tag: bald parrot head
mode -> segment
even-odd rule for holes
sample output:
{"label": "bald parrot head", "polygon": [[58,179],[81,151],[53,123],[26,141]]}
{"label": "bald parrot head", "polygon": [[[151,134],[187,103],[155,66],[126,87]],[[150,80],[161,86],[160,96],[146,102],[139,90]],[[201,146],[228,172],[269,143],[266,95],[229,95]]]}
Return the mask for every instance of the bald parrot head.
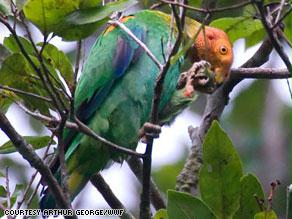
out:
{"label": "bald parrot head", "polygon": [[211,69],[215,74],[215,80],[216,84],[220,85],[221,84],[228,79],[230,71],[231,66],[233,61],[233,56],[232,45],[226,33],[219,29],[211,27],[206,26],[198,35],[196,40],[192,48],[193,52],[192,51],[193,57],[193,61],[204,60],[208,61],[211,65]]}

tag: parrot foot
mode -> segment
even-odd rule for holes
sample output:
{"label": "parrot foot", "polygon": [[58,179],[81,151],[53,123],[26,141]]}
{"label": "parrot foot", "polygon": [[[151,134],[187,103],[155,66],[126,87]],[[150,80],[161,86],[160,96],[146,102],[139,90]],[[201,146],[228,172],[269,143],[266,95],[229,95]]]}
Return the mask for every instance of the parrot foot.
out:
{"label": "parrot foot", "polygon": [[143,143],[147,143],[147,138],[148,136],[154,138],[158,138],[160,133],[161,133],[161,127],[160,125],[156,125],[148,122],[147,121],[139,131],[139,136],[141,140]]}
{"label": "parrot foot", "polygon": [[196,63],[191,67],[189,71],[188,71],[191,76],[192,80],[193,80],[192,83],[194,87],[195,88],[199,86],[206,86],[210,80],[211,78],[210,79],[211,74],[209,72],[211,65],[207,62],[203,60],[201,61]]}
{"label": "parrot foot", "polygon": [[211,65],[207,62],[203,60],[202,61],[194,63],[192,67],[186,72],[181,73],[178,81],[177,84],[176,88],[179,89],[185,88],[186,92],[186,96],[191,96],[193,95],[195,90],[196,90],[207,93],[212,93],[215,89],[214,77],[214,73],[211,70]]}

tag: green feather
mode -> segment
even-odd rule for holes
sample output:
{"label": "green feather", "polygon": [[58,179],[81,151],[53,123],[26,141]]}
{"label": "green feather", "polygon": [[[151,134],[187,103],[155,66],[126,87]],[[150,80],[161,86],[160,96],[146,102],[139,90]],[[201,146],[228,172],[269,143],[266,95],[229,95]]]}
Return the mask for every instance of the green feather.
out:
{"label": "green feather", "polygon": [[[96,41],[91,50],[86,62],[75,93],[75,108],[78,112],[82,105],[88,103],[93,97],[98,90],[107,90],[106,97],[101,100],[94,110],[95,112],[86,123],[94,132],[110,141],[125,147],[135,150],[138,140],[138,132],[145,122],[149,121],[152,102],[154,91],[154,84],[159,72],[158,68],[145,52],[141,53],[139,58],[134,62],[133,60],[126,70],[124,75],[119,78],[115,79],[113,63],[114,55],[116,51],[119,37],[128,37],[124,31],[117,27],[110,30],[106,31]],[[70,144],[66,152],[66,158],[69,176],[69,187],[72,201],[93,174],[103,169],[114,160],[119,162],[126,156],[110,150],[106,145],[80,133],[72,133],[69,142]],[[146,36],[144,42],[161,63],[163,64],[170,32],[170,16],[160,12],[154,11],[142,11],[135,14],[133,18],[127,20],[124,24],[131,30],[138,28],[146,30]],[[178,62],[171,66],[166,76],[159,108],[162,122],[166,122],[178,113],[177,112],[193,99],[184,98],[181,91],[177,91],[176,87],[184,57],[181,57]],[[137,48],[136,42],[129,38],[124,38],[130,41],[133,51]],[[112,81],[110,89],[105,89],[111,81]]]}

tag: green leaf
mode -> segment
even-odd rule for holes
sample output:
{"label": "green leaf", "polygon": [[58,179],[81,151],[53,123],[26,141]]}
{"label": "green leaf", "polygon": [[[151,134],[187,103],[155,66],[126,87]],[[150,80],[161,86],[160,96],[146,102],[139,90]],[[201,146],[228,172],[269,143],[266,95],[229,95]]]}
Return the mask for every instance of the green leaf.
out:
{"label": "green leaf", "polygon": [[93,23],[100,21],[109,16],[114,12],[119,11],[120,11],[137,3],[137,1],[135,0],[120,0],[118,1],[109,3],[104,6],[100,6],[92,8],[84,9],[79,10],[74,12],[67,16],[66,17],[67,22],[69,22],[76,25],[81,25]]}
{"label": "green leaf", "polygon": [[285,27],[284,32],[285,35],[288,41],[291,43],[291,13],[289,13],[289,14],[284,20]]}
{"label": "green leaf", "polygon": [[0,88],[0,110],[4,113],[6,113],[13,102],[16,101],[20,100],[20,98],[12,92],[10,91],[5,90]]}
{"label": "green leaf", "polygon": [[0,197],[6,197],[7,196],[7,192],[4,186],[0,185]]}
{"label": "green leaf", "polygon": [[70,20],[69,22],[65,21],[61,21],[58,25],[59,26],[55,26],[54,30],[53,30],[55,34],[63,38],[64,40],[69,41],[73,41],[83,39],[87,37],[97,31],[97,29],[108,21],[108,19],[106,18],[98,22],[88,24],[78,25],[70,24]]}
{"label": "green leaf", "polygon": [[177,175],[178,175],[183,167],[184,163],[185,163],[185,159],[184,158],[178,161],[178,162],[167,165],[163,165],[163,166],[154,170],[153,169],[152,175],[159,189],[164,193],[166,193],[168,189],[174,189],[175,187],[175,183]]}
{"label": "green leaf", "polygon": [[[255,143],[249,144],[247,146],[248,139],[253,140],[257,138],[262,134],[261,129],[263,117],[262,109],[265,107],[265,98],[268,91],[268,82],[261,80],[256,80],[246,89],[242,90],[237,97],[233,101],[233,108],[228,118],[227,119],[229,124],[236,124],[236,125],[240,131],[245,130],[246,141],[245,141],[245,150],[252,147],[252,151],[254,151]],[[250,102],[257,103],[256,106],[252,104],[248,107],[245,105]],[[253,117],[248,116],[252,113]],[[253,156],[252,154],[248,156]]]}
{"label": "green leaf", "polygon": [[[231,0],[233,1],[227,0],[209,0],[207,1],[201,1],[201,7],[204,6],[206,7],[204,8],[210,8],[210,6],[213,7],[218,8],[229,7],[237,4],[242,3],[242,0]],[[219,11],[212,13],[212,20],[225,17],[237,17],[242,15],[244,10],[244,7],[237,7],[239,8],[234,8],[231,10],[227,10]]]}
{"label": "green leaf", "polygon": [[63,1],[57,0],[28,0],[23,9],[25,15],[27,19],[34,23],[43,33],[47,34],[52,31],[52,27],[60,22],[61,19],[66,15],[78,9],[79,7],[79,0],[61,0]]}
{"label": "green leaf", "polygon": [[14,191],[11,196],[10,199],[10,203],[12,207],[15,203],[18,197],[21,193],[24,187],[24,185],[20,184],[16,184]]}
{"label": "green leaf", "polygon": [[235,150],[231,141],[227,134],[222,129],[217,121],[214,121],[211,126],[205,138],[203,145],[203,165],[201,168],[199,182],[202,200],[208,205],[218,218],[232,218],[232,217],[239,207],[240,189],[240,179],[242,175],[242,165],[239,157]]}
{"label": "green leaf", "polygon": [[[21,52],[21,51],[15,39],[11,34],[9,37],[5,37],[3,43],[6,48],[10,50],[11,53],[16,53]],[[26,38],[19,36],[18,37],[18,38],[24,49],[27,53],[28,54],[35,54],[35,51],[32,45]]]}
{"label": "green leaf", "polygon": [[168,216],[166,209],[161,209],[157,211],[154,216],[154,219],[169,219]]}
{"label": "green leaf", "polygon": [[[38,149],[42,148],[46,146],[47,146],[51,139],[51,137],[49,136],[23,136],[24,140],[31,145],[35,150]],[[14,147],[13,143],[9,140],[1,146],[0,147],[0,154],[6,154],[16,152],[15,145]],[[52,143],[55,144],[55,142]]]}
{"label": "green leaf", "polygon": [[257,177],[252,174],[249,173],[241,178],[240,182],[241,182],[240,208],[239,209],[236,213],[234,217],[236,219],[240,219],[253,218],[255,214],[261,211],[261,210],[254,196],[256,195],[258,198],[264,200],[264,193],[261,185]]}
{"label": "green leaf", "polygon": [[109,17],[113,12],[120,11],[138,2],[134,0],[118,0],[120,1],[108,3],[104,6],[98,6],[84,9],[80,9],[73,12],[63,18],[53,29],[56,34],[62,37],[66,40],[78,40],[86,37],[95,32],[99,26],[103,25],[107,22]]}
{"label": "green leaf", "polygon": [[246,37],[245,41],[246,43],[245,48],[246,46],[246,49],[255,45],[264,39],[264,38],[266,34],[265,30],[264,29],[260,29],[255,31],[250,35],[251,36]]}
{"label": "green leaf", "polygon": [[76,40],[84,38],[95,32],[98,27],[106,22],[109,15],[116,11],[121,10],[137,2],[133,0],[122,0],[109,3],[104,6],[98,5],[102,2],[99,0],[84,1],[72,0],[65,0],[61,1],[57,0],[29,0],[23,10],[26,17],[28,19],[36,25],[46,35],[51,32],[53,32],[67,40]]}
{"label": "green leaf", "polygon": [[254,219],[276,219],[278,218],[276,214],[273,210],[268,210],[270,211],[265,211],[258,213],[254,216]]}
{"label": "green leaf", "polygon": [[[47,97],[48,95],[43,85],[33,69],[28,63],[24,57],[24,56],[18,53],[14,53],[6,58],[2,65],[0,72],[0,84],[4,85],[24,91],[30,93],[36,94],[40,96]],[[24,94],[15,94],[19,97],[24,100],[25,104],[29,109],[34,110],[38,109],[41,113],[49,115],[49,108],[50,104],[44,101],[40,101],[40,100]],[[34,57],[30,57],[35,63],[38,67],[39,63],[38,60]]]}
{"label": "green leaf", "polygon": [[1,44],[0,45],[0,69],[2,65],[2,63],[6,58],[7,56],[11,54],[8,49]]}
{"label": "green leaf", "polygon": [[0,15],[2,15],[7,16],[12,14],[11,12],[11,8],[10,6],[11,4],[10,0],[0,0]]}
{"label": "green leaf", "polygon": [[16,196],[17,198],[18,194],[19,196],[22,191],[24,187],[24,185],[22,184],[16,184],[14,191],[12,195],[12,196]]}
{"label": "green leaf", "polygon": [[231,17],[227,18],[222,18],[215,20],[214,21],[210,23],[210,26],[218,28],[224,30],[228,35],[232,43],[237,40],[241,38],[246,38],[250,36],[255,32],[261,30],[263,30],[263,27],[261,21],[257,19],[254,19],[250,17],[236,17],[232,18]]}
{"label": "green leaf", "polygon": [[167,212],[168,214],[169,219],[198,219],[202,218],[207,219],[215,219],[215,217],[211,211],[203,201],[186,193],[179,192],[172,190],[168,190],[167,194],[168,198]]}
{"label": "green leaf", "polygon": [[21,11],[28,0],[15,0],[16,8],[20,11]]}
{"label": "green leaf", "polygon": [[89,8],[94,7],[102,3],[102,0],[80,0],[79,4],[79,8],[81,9],[85,8]]}
{"label": "green leaf", "polygon": [[74,78],[73,80],[74,75],[72,65],[68,57],[63,52],[53,45],[51,44],[46,44],[43,50],[42,54],[45,59],[53,68],[58,69],[61,75],[64,79],[69,87],[72,87]]}

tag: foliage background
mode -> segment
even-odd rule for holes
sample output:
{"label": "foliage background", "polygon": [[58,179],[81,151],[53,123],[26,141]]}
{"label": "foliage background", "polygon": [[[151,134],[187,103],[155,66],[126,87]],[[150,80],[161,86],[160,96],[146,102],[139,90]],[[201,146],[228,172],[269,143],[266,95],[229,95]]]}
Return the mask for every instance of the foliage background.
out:
{"label": "foliage background", "polygon": [[[223,115],[220,123],[231,137],[243,162],[244,172],[253,172],[258,176],[265,187],[265,191],[268,191],[270,182],[276,179],[280,180],[282,184],[277,191],[274,202],[274,208],[281,218],[285,212],[285,200],[286,186],[290,183],[291,175],[291,98],[287,87],[286,80],[246,80],[239,84],[231,94],[230,102]],[[159,140],[155,141],[153,158],[154,162],[153,176],[160,189],[164,191],[175,186],[175,179],[182,167],[186,158],[188,149],[191,144],[186,130],[189,125],[198,126],[206,101],[206,96],[202,94],[195,103],[180,116],[176,120],[170,127],[165,127]],[[127,166],[123,165],[121,174],[120,165],[115,165],[109,170],[105,170],[103,174],[109,183],[116,182],[111,187],[124,204],[133,212],[137,211],[139,201],[134,199],[139,196],[140,187],[136,179],[130,172]],[[37,121],[27,116],[17,106],[12,105],[6,115],[22,135],[44,135],[49,132]],[[22,161],[19,155],[0,155],[0,172],[5,172],[5,166],[9,168],[12,183],[27,184],[32,172],[28,167],[27,163]],[[259,45],[254,43],[263,38],[263,33],[258,32],[251,37],[238,40],[234,43],[235,60],[233,66],[237,67],[250,57]],[[97,205],[96,199],[102,200],[102,196],[97,196],[95,190],[89,185],[76,201],[74,205],[79,208],[95,208],[107,206],[105,202],[99,201]],[[52,42],[67,53],[73,65],[75,54],[75,43],[63,42],[59,39]],[[244,10],[228,12],[218,14],[213,18],[236,16],[253,13],[253,9],[248,7]],[[267,67],[285,67],[273,51],[269,62],[264,65]],[[98,34],[96,33],[85,40],[83,55],[83,59],[86,59],[86,54]],[[286,27],[285,32],[288,38],[291,39],[291,14],[285,19]],[[131,11],[141,8],[147,8],[155,1],[140,1],[139,6],[133,7]],[[0,23],[0,42],[8,34]],[[34,38],[40,40],[39,31],[31,26]],[[200,7],[200,1],[189,1],[190,5]],[[8,139],[0,132],[0,145]],[[31,208],[37,208],[38,196],[36,196]],[[228,5],[230,1],[219,1],[222,6]],[[94,199],[93,205],[89,207],[87,203],[90,199]],[[197,18],[195,13],[189,11],[188,15]],[[291,54],[291,48],[286,47],[287,53]],[[143,146],[141,144],[138,149],[142,151]],[[87,196],[91,193],[91,197]]]}

